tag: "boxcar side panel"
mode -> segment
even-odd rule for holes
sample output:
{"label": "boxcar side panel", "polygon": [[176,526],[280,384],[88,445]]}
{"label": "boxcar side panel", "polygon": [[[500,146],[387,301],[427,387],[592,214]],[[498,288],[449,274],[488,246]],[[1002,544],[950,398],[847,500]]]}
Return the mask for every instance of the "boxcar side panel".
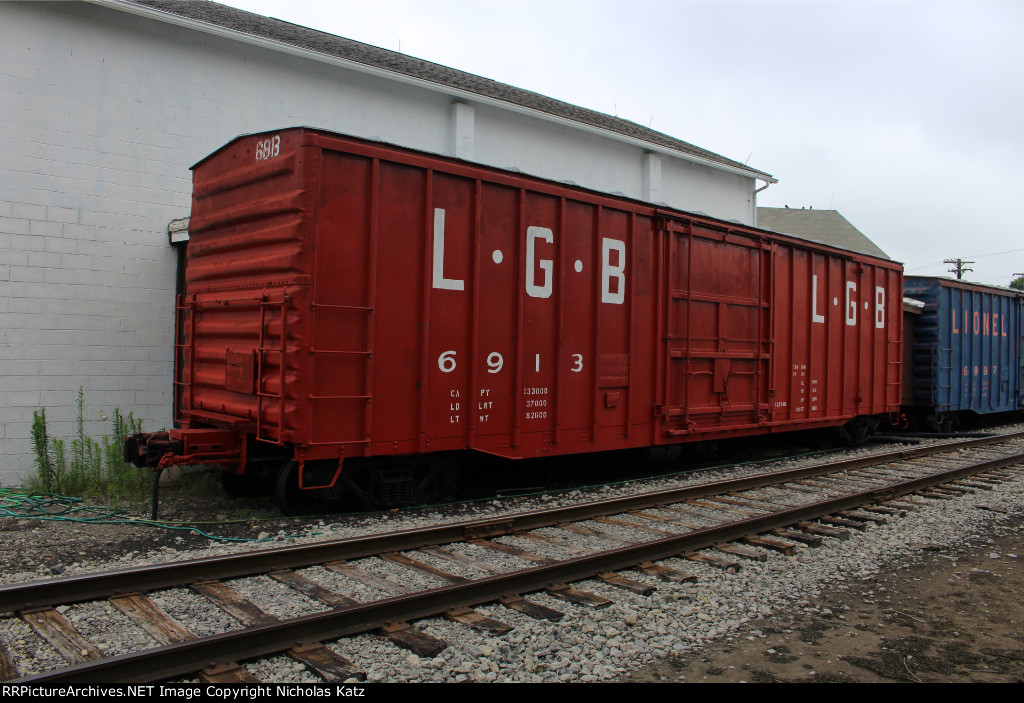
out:
{"label": "boxcar side panel", "polygon": [[1017,365],[1016,374],[1010,378],[1016,378],[1016,387],[1017,393],[1016,404],[1018,410],[1024,409],[1024,295],[1017,296],[1017,335],[1014,339],[1016,346],[1012,355],[1016,359]]}
{"label": "boxcar side panel", "polygon": [[[446,159],[303,128],[238,139],[197,166],[188,294],[198,307],[186,310],[184,344],[182,395],[190,421],[237,426],[275,444],[294,443],[297,459],[411,454],[470,448],[514,458],[632,447],[842,424],[851,417],[896,411],[899,402],[901,273],[897,265],[786,237]],[[279,147],[267,158],[267,141]]]}
{"label": "boxcar side panel", "polygon": [[521,353],[521,335],[517,334],[522,308],[518,296],[509,297],[509,293],[521,289],[523,276],[518,265],[520,257],[517,234],[520,218],[519,205],[522,195],[521,190],[496,184],[480,183],[480,212],[477,260],[481,263],[471,289],[476,291],[477,318],[476,343],[477,353],[474,362],[474,384],[470,397],[475,433],[471,438],[474,446],[480,446],[496,452],[509,449],[510,441],[508,433],[517,418],[516,360]]}
{"label": "boxcar side panel", "polygon": [[906,295],[924,302],[925,307],[915,326],[913,387],[911,397],[914,404],[942,413],[968,410],[983,414],[1021,409],[1020,390],[1020,314],[1021,296],[1013,291],[937,278],[909,277],[905,285]]}
{"label": "boxcar side panel", "polygon": [[[457,447],[466,434],[469,423],[468,404],[471,398],[470,383],[472,366],[479,362],[479,351],[471,347],[472,331],[475,326],[472,303],[474,268],[482,264],[474,255],[477,219],[475,215],[475,183],[468,179],[454,177],[435,170],[427,170],[424,176],[425,194],[420,231],[425,232],[419,252],[424,266],[420,286],[410,295],[401,296],[403,301],[422,299],[420,332],[425,339],[421,357],[422,379],[419,451],[425,451],[427,442],[435,443],[443,439],[455,439]],[[400,200],[401,194],[395,193],[385,202]],[[394,282],[389,274],[385,280],[385,287]],[[395,397],[408,397],[412,388]],[[393,333],[389,330],[383,330],[385,337]]]}
{"label": "boxcar side panel", "polygon": [[313,336],[310,342],[312,361],[312,413],[311,444],[363,442],[374,431],[370,421],[370,378],[373,295],[372,277],[374,246],[371,222],[376,215],[371,194],[375,167],[368,159],[325,152],[322,164],[320,202],[316,238],[316,275],[315,298],[312,304]]}
{"label": "boxcar side panel", "polygon": [[426,370],[427,352],[425,346],[430,340],[432,331],[422,325],[425,304],[424,291],[427,273],[424,263],[429,234],[425,215],[428,205],[425,174],[418,169],[380,160],[378,207],[378,249],[375,320],[373,395],[374,441],[380,452],[413,453],[427,438],[420,433],[421,423],[428,413],[443,411],[445,399],[439,398],[434,409],[422,403],[426,389],[421,389]]}
{"label": "boxcar side panel", "polygon": [[834,253],[823,252],[779,244],[775,249],[775,281],[773,289],[772,414],[773,423],[835,424],[836,419],[893,412],[899,403],[902,278],[898,270]]}
{"label": "boxcar side panel", "polygon": [[1015,379],[1016,398],[1015,399],[1016,409],[1024,409],[1024,293],[1017,297],[1016,314],[1016,326],[1017,334],[1014,339],[1015,347],[1011,356],[1015,358],[1016,366],[1015,373],[1011,370],[1011,379]]}

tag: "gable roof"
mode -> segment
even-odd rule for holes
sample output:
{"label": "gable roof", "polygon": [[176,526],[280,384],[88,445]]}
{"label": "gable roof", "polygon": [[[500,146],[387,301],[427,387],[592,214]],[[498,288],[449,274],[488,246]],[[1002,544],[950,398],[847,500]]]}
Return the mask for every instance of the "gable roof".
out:
{"label": "gable roof", "polygon": [[805,239],[821,242],[834,246],[886,259],[890,258],[866,236],[858,230],[836,210],[824,210],[757,207],[757,226],[761,228],[792,235]]}
{"label": "gable roof", "polygon": [[631,121],[567,103],[533,92],[403,54],[276,19],[252,13],[215,2],[187,0],[92,0],[98,4],[124,10],[131,6],[144,7],[169,15],[341,59],[554,116],[651,144],[680,154],[682,158],[705,163],[772,183],[778,182],[771,175]]}

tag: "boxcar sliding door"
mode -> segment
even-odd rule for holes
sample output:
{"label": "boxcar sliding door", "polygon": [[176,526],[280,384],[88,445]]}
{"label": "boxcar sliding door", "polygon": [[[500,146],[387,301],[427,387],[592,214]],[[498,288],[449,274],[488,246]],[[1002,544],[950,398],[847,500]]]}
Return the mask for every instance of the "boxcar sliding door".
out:
{"label": "boxcar sliding door", "polygon": [[770,336],[771,244],[753,236],[695,226],[690,223],[666,220],[663,231],[663,279],[666,283],[663,325],[664,343],[660,420],[668,436],[733,430],[766,424],[769,418]]}

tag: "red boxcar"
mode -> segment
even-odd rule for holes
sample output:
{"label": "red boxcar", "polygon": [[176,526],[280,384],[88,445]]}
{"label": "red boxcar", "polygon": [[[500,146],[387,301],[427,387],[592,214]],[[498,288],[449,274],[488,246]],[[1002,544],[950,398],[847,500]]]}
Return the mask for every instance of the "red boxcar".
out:
{"label": "red boxcar", "polygon": [[308,128],[295,128],[238,138],[196,165],[184,295],[179,306],[175,429],[169,437],[137,439],[131,453],[152,464],[219,462],[230,475],[269,466],[280,474],[279,493],[342,485],[362,466],[358,490],[412,500],[424,455],[465,449],[512,458],[634,448],[846,424],[859,434],[881,415],[898,411],[900,399],[902,267],[896,263],[761,230],[532,177]]}

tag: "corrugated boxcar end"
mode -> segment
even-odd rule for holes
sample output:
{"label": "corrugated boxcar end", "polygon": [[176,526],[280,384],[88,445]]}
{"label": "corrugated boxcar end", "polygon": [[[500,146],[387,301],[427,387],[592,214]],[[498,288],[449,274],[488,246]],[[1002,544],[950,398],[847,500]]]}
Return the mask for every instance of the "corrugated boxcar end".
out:
{"label": "corrugated boxcar end", "polygon": [[926,421],[934,427],[948,429],[957,423],[957,414],[964,411],[983,415],[1024,409],[1024,361],[1021,356],[1023,330],[1021,313],[1024,295],[1011,289],[969,283],[946,278],[908,277],[905,281],[905,295],[925,302],[924,311],[915,324],[914,371],[912,401],[919,414],[927,413]]}
{"label": "corrugated boxcar end", "polygon": [[319,153],[302,148],[303,131],[263,139],[237,140],[220,152],[215,168],[194,170],[193,204],[186,267],[186,292],[181,305],[178,375],[179,421],[186,425],[225,424],[253,433],[258,439],[281,445],[301,433],[304,405],[301,395],[305,385],[308,312],[311,280],[309,273],[315,245],[313,234],[317,189],[314,173]]}
{"label": "corrugated boxcar end", "polygon": [[862,433],[881,415],[898,411],[900,399],[902,267],[894,262],[492,168],[315,130],[296,128],[238,138],[195,166],[191,237],[178,328],[176,395],[179,440],[228,429],[239,437],[234,471],[273,467],[293,488],[342,484],[349,493],[413,501],[424,483],[446,474],[448,453],[470,449],[511,459],[627,449],[860,422]]}

